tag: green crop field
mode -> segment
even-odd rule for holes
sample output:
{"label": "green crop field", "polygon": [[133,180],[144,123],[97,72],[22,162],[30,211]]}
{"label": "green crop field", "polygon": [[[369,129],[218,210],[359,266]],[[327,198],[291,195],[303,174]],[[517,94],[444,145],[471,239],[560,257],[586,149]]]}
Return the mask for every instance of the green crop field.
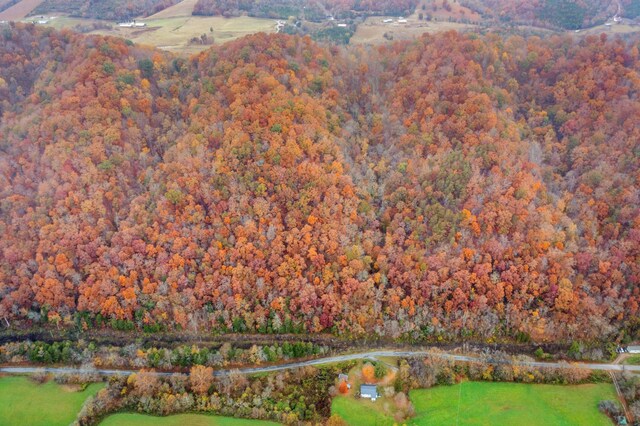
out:
{"label": "green crop field", "polygon": [[610,420],[597,409],[599,401],[606,399],[616,400],[615,390],[611,384],[591,384],[572,386],[546,385],[534,385],[511,383],[465,382],[458,385],[447,387],[438,387],[428,390],[418,390],[410,392],[410,398],[416,410],[416,416],[409,424],[422,425],[448,425],[457,423],[461,425],[531,425],[550,426],[557,425],[586,426],[611,425]]}
{"label": "green crop field", "polygon": [[241,419],[235,418],[214,416],[191,414],[176,415],[165,417],[157,417],[139,414],[123,413],[108,416],[99,426],[203,426],[240,426],[244,425],[255,426],[266,426],[277,425],[277,423],[265,421]]}
{"label": "green crop field", "polygon": [[0,381],[0,424],[7,425],[52,426],[66,426],[73,422],[87,397],[95,394],[104,384],[91,384],[85,391],[76,392],[52,382],[44,384],[37,384],[25,377],[2,377]]}
{"label": "green crop field", "polygon": [[[415,390],[410,393],[410,398],[415,408],[415,417],[408,420],[406,424],[423,426],[478,425],[505,426],[509,425],[552,426],[586,426],[611,425],[610,420],[597,410],[598,403],[605,399],[616,400],[615,390],[611,384],[591,384],[571,386],[481,382],[465,382],[454,386],[440,386],[430,389]],[[384,406],[390,404],[384,397],[375,402],[339,396],[335,398],[332,404],[332,413],[340,416],[350,425],[394,425],[394,418],[389,414],[385,414]]]}

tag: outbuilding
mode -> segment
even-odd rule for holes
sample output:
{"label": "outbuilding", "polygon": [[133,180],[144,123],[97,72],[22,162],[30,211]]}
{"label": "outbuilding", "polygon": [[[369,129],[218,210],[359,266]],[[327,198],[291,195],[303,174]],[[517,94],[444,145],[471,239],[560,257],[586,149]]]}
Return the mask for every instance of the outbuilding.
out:
{"label": "outbuilding", "polygon": [[639,354],[640,352],[640,346],[635,345],[633,346],[628,346],[627,348],[627,352],[630,353],[635,354]]}

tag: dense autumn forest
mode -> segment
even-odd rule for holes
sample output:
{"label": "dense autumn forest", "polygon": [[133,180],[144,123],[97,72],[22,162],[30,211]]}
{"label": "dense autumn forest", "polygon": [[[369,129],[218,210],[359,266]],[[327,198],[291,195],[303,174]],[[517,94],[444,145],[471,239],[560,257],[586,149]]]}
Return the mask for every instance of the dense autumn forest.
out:
{"label": "dense autumn forest", "polygon": [[640,65],[637,40],[625,41],[604,36],[536,38],[463,35],[451,32],[380,47],[320,46],[306,37],[257,34],[185,59],[118,39],[11,24],[0,32],[0,319],[67,324],[80,318],[83,326],[275,333],[297,331],[435,339],[500,337],[539,341],[606,338],[621,332],[636,333],[640,292]]}

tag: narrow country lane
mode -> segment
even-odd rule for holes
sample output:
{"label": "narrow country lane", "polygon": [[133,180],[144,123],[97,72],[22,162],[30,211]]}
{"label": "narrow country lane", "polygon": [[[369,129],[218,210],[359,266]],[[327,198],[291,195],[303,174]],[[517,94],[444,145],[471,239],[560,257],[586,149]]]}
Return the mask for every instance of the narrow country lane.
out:
{"label": "narrow country lane", "polygon": [[[413,357],[428,356],[439,357],[456,361],[471,362],[482,361],[491,364],[504,363],[504,361],[494,361],[468,356],[443,353],[435,353],[428,351],[404,351],[383,350],[320,358],[312,360],[260,367],[255,367],[215,371],[214,375],[223,376],[235,371],[246,374],[252,374],[281,371],[310,366],[314,366],[332,363],[380,357]],[[12,366],[0,367],[0,373],[15,374],[29,374],[43,371],[48,373],[61,374],[97,374],[105,376],[124,375],[130,375],[138,370],[96,369],[85,369],[69,367],[45,367],[23,366],[13,367]],[[544,368],[579,368],[591,370],[616,371],[640,371],[640,366],[616,364],[581,363],[524,361],[520,362],[512,361],[507,364]],[[154,372],[159,376],[170,376],[174,372]]]}

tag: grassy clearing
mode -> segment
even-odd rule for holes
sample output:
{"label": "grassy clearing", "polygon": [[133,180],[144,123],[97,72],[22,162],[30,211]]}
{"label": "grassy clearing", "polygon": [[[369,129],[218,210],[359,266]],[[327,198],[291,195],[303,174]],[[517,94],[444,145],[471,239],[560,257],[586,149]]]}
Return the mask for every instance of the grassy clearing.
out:
{"label": "grassy clearing", "polygon": [[70,388],[61,386],[51,381],[42,385],[34,383],[29,378],[12,376],[0,378],[0,423],[7,425],[52,426],[67,426],[73,421],[87,397],[95,394],[104,384],[91,384],[86,390],[79,392],[70,391]]}
{"label": "grassy clearing", "polygon": [[[473,25],[451,22],[429,22],[410,19],[407,24],[391,23],[383,23],[384,17],[369,17],[357,29],[350,41],[353,44],[376,44],[389,42],[395,40],[406,40],[418,37],[424,33],[432,33],[453,30],[461,31],[476,27]],[[385,38],[385,34],[393,40]]]}
{"label": "grassy clearing", "polygon": [[363,425],[393,425],[395,422],[393,417],[384,412],[384,397],[374,402],[364,399],[358,399],[348,396],[336,396],[332,402],[331,413],[339,415],[343,419],[350,425],[356,426]]}
{"label": "grassy clearing", "polygon": [[197,0],[183,0],[183,1],[167,8],[149,17],[148,19],[158,19],[175,17],[184,16],[190,16],[192,13],[196,3],[197,3]]}
{"label": "grassy clearing", "polygon": [[616,400],[615,390],[611,384],[591,384],[572,386],[544,385],[534,385],[511,383],[465,382],[459,385],[438,387],[427,390],[415,390],[409,394],[416,411],[416,417],[409,423],[416,425],[445,425],[456,424],[458,420],[460,425],[490,425],[494,426],[519,424],[547,426],[574,426],[583,425],[587,426],[610,425],[610,420],[603,414],[599,412],[597,406],[600,401],[605,399]]}
{"label": "grassy clearing", "polygon": [[[580,35],[597,35],[602,33],[621,34],[627,34],[640,32],[640,26],[634,26],[623,24],[617,24],[609,26],[603,25],[596,26],[585,30],[581,30]],[[568,32],[573,33],[573,30]]]}
{"label": "grassy clearing", "polygon": [[[448,20],[449,18],[460,19],[466,19],[472,22],[478,22],[482,20],[482,16],[457,2],[448,1],[451,11],[446,10],[444,7],[445,0],[423,0],[417,7],[414,13],[409,17],[417,20],[419,17],[419,13],[423,13],[425,19],[428,13],[439,20]],[[424,4],[425,9],[421,8]],[[435,4],[435,12],[433,7]]]}
{"label": "grassy clearing", "polygon": [[[410,392],[410,398],[415,408],[415,417],[405,422],[408,425],[424,426],[475,425],[500,426],[522,425],[537,426],[610,426],[611,422],[606,416],[599,412],[597,406],[600,401],[605,399],[616,400],[615,390],[611,384],[591,384],[572,386],[546,385],[533,385],[513,383],[465,382],[454,386],[441,386],[430,389],[421,389]],[[338,414],[350,425],[394,425],[394,419],[390,401],[383,397],[374,402],[349,396],[339,396],[333,399],[332,414]]]}
{"label": "grassy clearing", "polygon": [[214,416],[191,414],[176,415],[164,417],[158,417],[140,414],[124,413],[108,416],[104,421],[100,423],[100,426],[198,426],[240,426],[244,425],[257,426],[275,426],[277,423],[266,421],[242,419],[227,417]]}
{"label": "grassy clearing", "polygon": [[[262,32],[270,33],[275,32],[275,20],[255,18],[244,16],[234,18],[189,16],[177,16],[165,17],[162,12],[154,16],[160,16],[159,20],[153,17],[137,20],[148,25],[143,28],[123,28],[112,22],[90,20],[65,17],[57,17],[48,24],[58,29],[63,28],[72,28],[80,24],[85,25],[97,22],[113,25],[111,29],[100,29],[91,33],[123,37],[138,43],[155,46],[167,50],[182,53],[195,53],[209,48],[209,45],[190,45],[189,40],[200,37],[203,33],[213,37],[218,45],[251,34]],[[183,13],[178,9],[172,13]]]}
{"label": "grassy clearing", "polygon": [[36,8],[43,0],[23,0],[18,3],[8,8],[0,13],[0,20],[18,20],[23,18]]}
{"label": "grassy clearing", "polygon": [[624,359],[623,363],[629,365],[640,365],[640,355],[631,355]]}

